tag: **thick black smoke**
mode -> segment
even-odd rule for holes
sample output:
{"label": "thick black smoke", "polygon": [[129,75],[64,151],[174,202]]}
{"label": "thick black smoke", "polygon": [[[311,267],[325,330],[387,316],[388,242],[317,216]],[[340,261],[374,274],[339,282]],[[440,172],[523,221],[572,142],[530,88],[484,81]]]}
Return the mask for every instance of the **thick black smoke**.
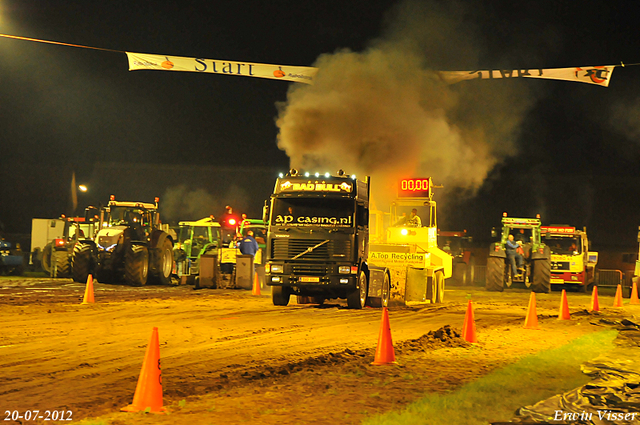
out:
{"label": "thick black smoke", "polygon": [[369,48],[359,53],[346,49],[320,56],[314,65],[320,69],[315,86],[292,85],[285,103],[279,105],[277,124],[279,128],[278,145],[290,158],[291,166],[299,169],[322,172],[343,169],[349,173],[372,175],[374,181],[374,194],[382,203],[395,196],[395,182],[402,177],[433,177],[435,183],[473,190],[480,186],[491,169],[504,158],[515,153],[515,140],[523,117],[533,102],[524,85],[515,81],[474,81],[448,86],[439,80],[434,70],[463,70],[476,69],[482,50],[481,38],[467,22],[466,11],[456,2],[427,2],[407,1],[393,10],[384,36],[372,42]]}

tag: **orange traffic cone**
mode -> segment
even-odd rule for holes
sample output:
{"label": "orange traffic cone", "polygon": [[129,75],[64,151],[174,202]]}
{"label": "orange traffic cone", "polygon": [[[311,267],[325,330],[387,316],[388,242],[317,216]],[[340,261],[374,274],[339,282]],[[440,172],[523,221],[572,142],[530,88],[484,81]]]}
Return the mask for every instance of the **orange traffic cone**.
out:
{"label": "orange traffic cone", "polygon": [[570,315],[566,293],[566,290],[562,289],[561,303],[558,318],[560,320],[571,320]]}
{"label": "orange traffic cone", "polygon": [[151,338],[147,348],[140,375],[137,384],[132,404],[122,408],[121,411],[136,412],[149,409],[151,413],[163,413],[164,409],[163,405],[162,382],[160,364],[160,358],[158,328],[154,326]]}
{"label": "orange traffic cone", "polygon": [[383,307],[382,318],[379,333],[379,338],[374,360],[375,361],[370,364],[375,365],[396,364],[394,350],[390,330],[388,311],[386,307]]}
{"label": "orange traffic cone", "polygon": [[472,307],[472,303],[469,299],[467,309],[462,330],[462,336],[465,341],[472,343],[477,343],[476,329],[474,319],[474,315]]}
{"label": "orange traffic cone", "polygon": [[622,294],[622,289],[620,284],[618,284],[615,296],[614,301],[613,307],[623,307]]}
{"label": "orange traffic cone", "polygon": [[531,292],[527,316],[523,327],[526,329],[538,329],[538,321],[536,309],[536,305],[535,292]]}
{"label": "orange traffic cone", "polygon": [[597,286],[594,285],[592,293],[591,307],[591,311],[599,312],[600,311],[599,304]]}
{"label": "orange traffic cone", "polygon": [[86,284],[85,292],[82,304],[96,303],[95,302],[94,297],[93,280],[93,276],[89,273]]}
{"label": "orange traffic cone", "polygon": [[637,305],[640,304],[640,300],[638,296],[636,279],[635,281],[635,278],[633,281],[630,300],[629,304],[633,305]]}
{"label": "orange traffic cone", "polygon": [[255,272],[254,277],[254,282],[253,286],[252,295],[261,295],[261,291],[259,277],[257,272]]}

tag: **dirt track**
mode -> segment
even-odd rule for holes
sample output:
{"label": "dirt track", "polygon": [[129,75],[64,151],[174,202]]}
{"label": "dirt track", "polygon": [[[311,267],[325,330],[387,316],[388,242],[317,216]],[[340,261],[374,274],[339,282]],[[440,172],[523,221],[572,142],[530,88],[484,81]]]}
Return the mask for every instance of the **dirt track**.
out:
{"label": "dirt track", "polygon": [[[344,304],[272,306],[269,295],[252,296],[250,292],[234,290],[195,290],[190,286],[132,288],[127,286],[95,284],[95,305],[81,305],[84,287],[65,279],[0,280],[0,312],[4,326],[0,338],[0,410],[71,410],[74,420],[110,414],[131,403],[146,347],[153,327],[159,327],[165,405],[178,412],[180,400],[206,395],[225,398],[235,394],[234,403],[241,405],[243,394],[263,393],[266,384],[294,388],[294,381],[307,388],[316,378],[305,375],[321,367],[324,378],[334,372],[340,376],[349,375],[349,369],[368,367],[376,346],[381,317],[379,309],[349,310]],[[529,293],[521,290],[497,294],[474,288],[451,288],[443,305],[390,308],[391,331],[399,357],[413,353],[415,344],[406,342],[448,325],[461,329],[469,296],[474,300],[476,321],[483,346],[501,345],[500,355],[488,354],[486,363],[466,360],[465,366],[443,375],[446,385],[411,384],[411,390],[399,384],[393,404],[407,402],[424,392],[455,387],[519,356],[562,343],[546,337],[536,342],[521,328],[526,312]],[[557,314],[559,293],[538,295],[538,313],[552,331],[562,332],[568,338],[590,331],[589,326],[560,323],[553,316]],[[465,350],[466,344],[455,338],[444,340],[423,340],[432,349],[419,351]],[[215,423],[215,414],[222,415],[226,423],[238,423],[248,412],[235,411],[236,416],[219,408],[216,413],[198,412]],[[589,295],[571,294],[572,312],[589,306]],[[373,412],[386,410],[385,403],[375,403],[363,414],[349,416],[351,423]],[[397,384],[388,370],[371,369],[380,378]],[[301,416],[287,415],[292,420],[312,420],[300,411]],[[329,383],[340,400],[341,385]],[[123,423],[126,413],[121,413],[113,423]],[[175,412],[169,423],[181,423]],[[286,423],[276,415],[273,423]],[[612,298],[603,298],[603,307]]]}

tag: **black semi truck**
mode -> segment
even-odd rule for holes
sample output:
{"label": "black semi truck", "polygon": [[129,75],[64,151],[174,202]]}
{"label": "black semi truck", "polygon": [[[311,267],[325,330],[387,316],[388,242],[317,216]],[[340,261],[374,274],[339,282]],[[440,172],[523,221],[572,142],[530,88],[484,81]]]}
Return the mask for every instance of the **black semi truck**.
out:
{"label": "black semi truck", "polygon": [[327,299],[345,298],[349,308],[360,309],[367,305],[376,307],[387,306],[390,296],[390,277],[387,269],[368,265],[369,213],[370,179],[366,176],[363,181],[345,174],[341,169],[335,176],[327,174],[301,174],[295,169],[277,179],[271,199],[265,204],[264,221],[268,223],[267,254],[265,265],[266,284],[272,287],[273,305],[287,306],[291,295],[311,297],[320,303]]}

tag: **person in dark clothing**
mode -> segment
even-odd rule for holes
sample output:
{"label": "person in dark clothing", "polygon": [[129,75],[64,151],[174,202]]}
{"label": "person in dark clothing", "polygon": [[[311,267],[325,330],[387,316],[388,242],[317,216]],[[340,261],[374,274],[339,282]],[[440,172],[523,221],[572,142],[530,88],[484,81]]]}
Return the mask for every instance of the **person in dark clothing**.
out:
{"label": "person in dark clothing", "polygon": [[520,277],[521,273],[518,271],[522,269],[523,261],[523,257],[516,250],[521,246],[521,242],[514,242],[514,236],[510,234],[506,243],[506,253],[507,259],[511,266],[512,272],[512,277]]}
{"label": "person in dark clothing", "polygon": [[[253,235],[254,234],[252,230],[248,230],[246,235],[239,243],[239,248],[240,252],[244,255],[250,255],[255,258],[255,254],[259,251],[259,246]],[[255,275],[255,261],[252,261],[253,268],[252,275]]]}
{"label": "person in dark clothing", "polygon": [[244,238],[240,241],[239,246],[240,252],[245,255],[255,256],[255,255],[259,249],[259,246],[253,235],[254,234],[252,230],[249,230]]}

